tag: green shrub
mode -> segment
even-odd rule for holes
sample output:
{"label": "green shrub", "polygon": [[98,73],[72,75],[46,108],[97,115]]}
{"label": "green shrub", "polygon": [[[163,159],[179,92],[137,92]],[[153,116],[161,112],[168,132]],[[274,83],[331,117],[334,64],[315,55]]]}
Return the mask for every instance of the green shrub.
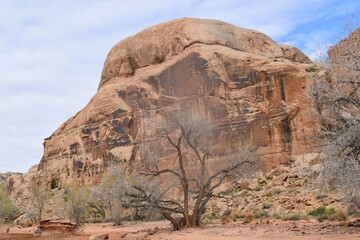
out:
{"label": "green shrub", "polygon": [[317,69],[314,67],[309,67],[305,69],[307,73],[308,72],[317,72]]}
{"label": "green shrub", "polygon": [[280,189],[275,189],[271,192],[269,192],[265,195],[268,197],[275,196],[273,195],[278,195],[283,191]]}
{"label": "green shrub", "polygon": [[240,196],[242,197],[246,197],[250,196],[250,194],[248,190],[243,190],[245,191],[241,192]]}
{"label": "green shrub", "polygon": [[351,216],[359,218],[360,216],[360,212],[355,210],[351,210],[346,214],[349,216]]}
{"label": "green shrub", "polygon": [[291,221],[295,221],[299,220],[304,219],[304,217],[298,214],[294,214],[292,215],[286,216],[282,219],[285,220]]}
{"label": "green shrub", "polygon": [[265,203],[262,205],[262,209],[267,209],[271,208],[272,204],[269,203]]}
{"label": "green shrub", "polygon": [[252,190],[256,191],[260,191],[261,189],[261,187],[259,186],[256,187]]}
{"label": "green shrub", "polygon": [[215,212],[211,212],[208,216],[207,214],[207,218],[211,220],[218,219],[219,218],[217,213]]}
{"label": "green shrub", "polygon": [[1,183],[0,184],[0,223],[4,222],[8,222],[12,221],[15,215],[16,215],[17,209],[14,205],[10,199],[8,195],[8,190],[6,185]]}
{"label": "green shrub", "polygon": [[296,195],[300,193],[299,190],[295,189],[297,188],[293,188],[289,190],[288,194],[291,195]]}
{"label": "green shrub", "polygon": [[317,195],[316,198],[318,200],[320,200],[328,197],[328,195],[324,194],[319,194],[321,195]]}
{"label": "green shrub", "polygon": [[233,188],[232,188],[219,192],[220,197],[221,195],[224,196],[234,194],[232,193],[237,192],[237,190]]}
{"label": "green shrub", "polygon": [[265,209],[260,209],[256,208],[255,210],[254,208],[254,217],[257,218],[262,218],[269,217],[269,215],[268,211],[264,210]]}
{"label": "green shrub", "polygon": [[324,215],[326,210],[326,208],[324,207],[319,207],[309,212],[308,215],[315,216],[315,217],[320,215]]}
{"label": "green shrub", "polygon": [[310,215],[316,217],[317,220],[321,222],[322,221],[326,220],[335,221],[342,221],[346,220],[346,215],[344,212],[337,210],[333,208],[319,207],[309,212],[308,215]]}
{"label": "green shrub", "polygon": [[329,216],[328,215],[328,220],[333,221],[345,221],[347,218],[345,213],[341,211],[336,211],[335,213]]}
{"label": "green shrub", "polygon": [[273,219],[282,219],[282,216],[278,213],[274,213],[272,216]]}
{"label": "green shrub", "polygon": [[54,189],[58,187],[56,180],[57,179],[52,179],[50,185],[51,189]]}

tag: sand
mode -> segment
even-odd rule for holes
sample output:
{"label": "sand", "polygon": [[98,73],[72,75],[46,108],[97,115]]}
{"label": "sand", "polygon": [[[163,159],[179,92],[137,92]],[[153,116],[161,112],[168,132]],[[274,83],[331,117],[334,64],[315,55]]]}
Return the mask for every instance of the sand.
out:
{"label": "sand", "polygon": [[241,222],[236,222],[224,225],[217,221],[212,222],[198,228],[189,228],[182,231],[171,231],[169,224],[165,221],[153,222],[128,222],[118,227],[114,227],[109,223],[85,224],[74,234],[65,233],[59,234],[53,234],[45,233],[41,236],[33,236],[33,227],[27,228],[20,228],[16,226],[10,228],[9,233],[5,233],[8,226],[0,226],[0,239],[10,239],[14,240],[27,239],[31,240],[35,239],[50,240],[88,240],[91,235],[99,233],[108,233],[110,238],[118,240],[122,239],[127,240],[143,239],[176,240],[194,239],[199,240],[207,240],[218,239],[231,240],[235,239],[240,240],[256,240],[260,239],[279,240],[295,240],[299,239],[314,240],[337,240],[342,239],[346,240],[355,239],[360,239],[360,227],[349,226],[348,222],[324,222],[320,223],[315,220],[290,221],[270,220],[269,224],[267,220],[244,224]]}

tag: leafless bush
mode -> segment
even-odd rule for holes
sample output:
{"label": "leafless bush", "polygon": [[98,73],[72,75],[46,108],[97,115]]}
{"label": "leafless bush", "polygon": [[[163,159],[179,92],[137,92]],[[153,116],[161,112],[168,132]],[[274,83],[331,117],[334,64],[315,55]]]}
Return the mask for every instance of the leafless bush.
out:
{"label": "leafless bush", "polygon": [[88,189],[84,186],[81,186],[77,184],[74,183],[67,186],[65,186],[65,194],[64,198],[67,208],[70,219],[74,220],[77,226],[78,226],[85,221],[87,207],[88,205],[89,193]]}
{"label": "leafless bush", "polygon": [[335,187],[341,190],[348,201],[360,208],[360,101],[360,28],[353,32],[351,30],[350,24],[346,24],[344,28],[347,32],[347,39],[340,41],[338,45],[330,48],[328,52],[328,58],[322,63],[322,67],[326,70],[325,74],[314,79],[311,93],[316,107],[322,116],[323,123],[323,127],[318,134],[318,138],[323,145],[322,151],[323,163],[322,180],[326,185]]}
{"label": "leafless bush", "polygon": [[37,217],[36,218],[38,224],[39,224],[42,218],[43,209],[50,199],[52,193],[49,191],[44,187],[37,185],[33,185],[31,191],[31,195],[30,200],[33,207],[35,208]]}

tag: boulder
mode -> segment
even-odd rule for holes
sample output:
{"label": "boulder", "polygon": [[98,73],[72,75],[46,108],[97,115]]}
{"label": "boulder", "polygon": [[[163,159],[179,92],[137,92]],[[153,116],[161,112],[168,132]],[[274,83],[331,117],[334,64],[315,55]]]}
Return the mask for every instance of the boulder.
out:
{"label": "boulder", "polygon": [[41,231],[41,232],[54,233],[70,232],[74,232],[76,228],[76,227],[75,223],[65,219],[47,219],[41,221],[39,227]]}
{"label": "boulder", "polygon": [[35,218],[34,217],[29,215],[29,214],[24,213],[14,220],[14,224],[16,225],[20,225],[22,227],[28,227],[33,226],[36,222]]}
{"label": "boulder", "polygon": [[311,81],[311,77],[307,70],[312,65],[310,60],[296,48],[278,44],[264,34],[253,30],[238,27],[221,21],[185,18],[160,24],[149,28],[116,44],[111,50],[105,62],[98,90],[88,104],[80,111],[60,126],[44,143],[44,154],[39,165],[38,170],[43,181],[49,184],[52,179],[57,179],[59,185],[75,180],[87,184],[95,184],[99,182],[108,164],[115,161],[126,167],[138,160],[138,146],[153,135],[160,112],[178,108],[202,115],[217,124],[214,148],[221,154],[227,147],[228,143],[244,140],[255,144],[267,169],[286,162],[294,156],[298,156],[313,151],[313,143],[310,136],[319,122],[316,112],[312,108],[307,95]]}

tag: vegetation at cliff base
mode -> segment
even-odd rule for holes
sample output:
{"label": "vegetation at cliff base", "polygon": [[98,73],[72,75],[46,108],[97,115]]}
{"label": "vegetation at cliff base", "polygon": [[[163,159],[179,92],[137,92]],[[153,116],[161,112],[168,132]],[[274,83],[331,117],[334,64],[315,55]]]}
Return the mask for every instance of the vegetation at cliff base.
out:
{"label": "vegetation at cliff base", "polygon": [[5,184],[1,183],[0,184],[0,224],[2,221],[2,223],[11,221],[13,217],[13,215],[17,210],[17,209],[14,205],[10,199],[8,194],[8,190]]}

